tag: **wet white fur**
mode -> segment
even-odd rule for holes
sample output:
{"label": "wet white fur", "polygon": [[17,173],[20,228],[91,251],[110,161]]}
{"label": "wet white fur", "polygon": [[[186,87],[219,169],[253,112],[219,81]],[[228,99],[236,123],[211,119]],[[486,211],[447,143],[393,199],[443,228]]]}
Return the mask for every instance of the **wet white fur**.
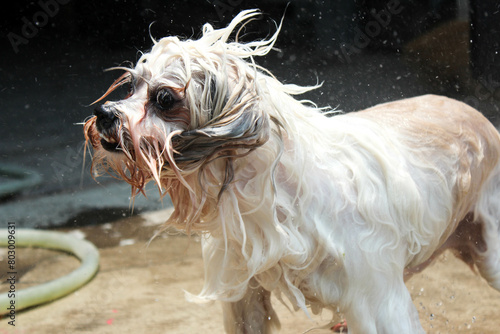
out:
{"label": "wet white fur", "polygon": [[[176,211],[166,224],[202,234],[205,284],[199,295],[188,295],[192,301],[219,300],[223,302],[226,332],[231,333],[267,333],[279,327],[279,321],[270,304],[270,290],[286,298],[295,308],[316,313],[325,308],[344,312],[351,333],[418,333],[423,331],[403,279],[405,270],[425,265],[445,248],[457,246],[451,240],[460,221],[469,213],[474,213],[476,225],[483,223],[483,237],[488,250],[478,251],[475,244],[468,245],[479,271],[496,289],[500,288],[500,256],[498,218],[500,214],[496,200],[500,192],[498,159],[500,142],[498,133],[480,114],[464,104],[438,96],[427,96],[375,107],[373,111],[325,116],[325,111],[305,101],[297,101],[292,96],[314,88],[283,84],[253,62],[253,57],[267,54],[275,42],[278,32],[268,40],[245,43],[228,41],[235,28],[258,15],[257,11],[243,11],[227,28],[216,30],[206,24],[199,40],[180,40],[175,37],[162,38],[139,61],[135,69],[127,69],[137,77],[146,77],[149,86],[159,82],[172,87],[185,88],[185,104],[189,112],[189,124],[167,123],[145,111],[146,86],[118,105],[133,138],[155,136],[160,144],[145,155],[159,155],[142,166],[150,169],[149,179],[154,179],[172,198]],[[228,158],[210,159],[200,164],[182,166],[174,157],[173,136],[192,129],[205,133],[208,140],[230,137],[232,144],[256,143],[254,148],[233,148],[240,157],[231,158],[234,178],[221,193]],[[215,92],[210,87],[210,78],[215,78]],[[248,116],[251,124],[236,121]],[[114,153],[108,160],[124,158]],[[170,169],[162,168],[168,160]],[[394,111],[405,115],[398,118]]]}

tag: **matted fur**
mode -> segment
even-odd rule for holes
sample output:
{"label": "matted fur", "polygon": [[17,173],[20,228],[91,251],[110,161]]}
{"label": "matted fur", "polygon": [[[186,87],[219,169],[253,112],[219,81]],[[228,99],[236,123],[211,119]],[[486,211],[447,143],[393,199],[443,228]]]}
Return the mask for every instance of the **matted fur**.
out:
{"label": "matted fur", "polygon": [[[498,221],[500,210],[494,200],[500,194],[500,139],[497,131],[478,111],[458,101],[431,95],[380,105],[362,112],[324,116],[332,110],[318,108],[308,101],[298,101],[291,97],[319,86],[304,87],[281,83],[266,70],[255,64],[253,57],[265,55],[272,49],[280,29],[269,39],[245,43],[230,39],[233,33],[259,14],[255,9],[239,13],[227,28],[216,30],[206,23],[201,38],[194,40],[169,37],[156,41],[151,51],[142,55],[134,68],[120,68],[126,71],[103,97],[123,83],[132,83],[132,91],[126,99],[103,105],[116,116],[111,127],[97,131],[98,117],[90,118],[85,125],[85,136],[94,148],[93,171],[111,170],[131,184],[134,195],[142,191],[147,182],[155,181],[162,193],[171,195],[175,210],[165,225],[201,234],[205,269],[205,283],[201,292],[189,299],[199,301],[220,300],[224,302],[225,328],[230,333],[266,333],[280,326],[270,303],[269,292],[273,290],[286,296],[295,308],[318,312],[324,307],[345,313],[351,333],[414,333],[423,331],[403,279],[421,270],[446,248],[461,249],[459,256],[471,265],[475,265],[493,287],[500,290],[500,249]],[[170,110],[159,110],[155,105],[156,93],[167,88],[176,98]],[[101,139],[117,145],[115,152],[108,152],[101,146]],[[457,228],[470,237],[457,236]]]}

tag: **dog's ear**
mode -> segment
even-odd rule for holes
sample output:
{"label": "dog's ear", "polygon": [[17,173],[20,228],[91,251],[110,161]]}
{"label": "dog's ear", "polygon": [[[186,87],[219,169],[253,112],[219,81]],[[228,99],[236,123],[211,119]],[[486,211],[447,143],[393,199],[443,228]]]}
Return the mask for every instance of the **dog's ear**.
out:
{"label": "dog's ear", "polygon": [[[179,155],[175,157],[176,162],[190,163],[209,160],[223,156],[237,156],[245,154],[266,142],[269,136],[269,123],[268,116],[262,110],[254,82],[231,67],[236,73],[230,76],[224,71],[208,74],[204,77],[198,77],[202,89],[197,92],[193,90],[187,94],[196,95],[189,106],[192,119],[198,120],[192,123],[192,128],[186,130],[175,138],[174,146]],[[242,80],[237,80],[238,76]]]}
{"label": "dog's ear", "polygon": [[213,116],[207,124],[197,129],[187,130],[176,136],[174,145],[176,150],[181,154],[175,160],[181,162],[192,162],[215,158],[223,151],[225,156],[229,155],[234,156],[245,155],[266,142],[269,136],[269,121],[264,113],[259,110],[256,98],[243,99],[237,103],[230,105],[231,100],[227,101],[221,113],[217,114],[217,108],[212,109]]}
{"label": "dog's ear", "polygon": [[208,111],[208,115],[207,122],[211,122],[214,118],[219,116],[222,113],[228,102],[228,96],[229,94],[227,84],[223,78],[219,78],[215,75],[211,75],[206,81],[205,88],[207,91],[207,95],[210,99],[206,103]]}
{"label": "dog's ear", "polygon": [[[211,107],[209,110],[209,114],[207,118],[212,119],[215,114],[214,110],[217,105],[219,105],[220,94],[217,90],[217,84],[216,77],[212,76],[209,81],[210,99],[210,103]],[[226,96],[224,93],[224,97],[223,99],[225,100],[223,104],[227,102]]]}
{"label": "dog's ear", "polygon": [[201,120],[207,120],[197,128],[187,130],[175,136],[172,140],[173,147],[175,151],[175,163],[183,170],[204,169],[213,161],[217,159],[225,159],[226,163],[225,173],[221,181],[220,195],[232,180],[234,174],[233,163],[235,159],[245,156],[265,143],[270,135],[269,116],[264,112],[254,86],[251,82],[239,82],[228,84],[227,77],[219,78],[215,76],[206,79],[201,101],[197,108],[196,112],[205,116],[196,115]]}

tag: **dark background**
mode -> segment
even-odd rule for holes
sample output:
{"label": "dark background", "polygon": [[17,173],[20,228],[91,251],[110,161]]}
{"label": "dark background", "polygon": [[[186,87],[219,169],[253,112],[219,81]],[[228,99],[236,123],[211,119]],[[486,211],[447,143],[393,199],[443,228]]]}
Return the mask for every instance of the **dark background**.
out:
{"label": "dark background", "polygon": [[[284,14],[283,28],[275,48],[280,49],[257,61],[273,72],[280,80],[305,85],[323,82],[323,87],[305,96],[321,106],[328,105],[349,112],[391,100],[429,93],[446,95],[466,102],[482,111],[495,125],[499,126],[500,76],[500,6],[498,1],[461,0],[317,1],[246,1],[242,0],[178,1],[145,0],[141,1],[115,1],[44,0],[40,1],[21,1],[2,6],[0,69],[0,164],[9,164],[7,171],[0,172],[0,182],[5,185],[15,179],[9,170],[24,168],[41,177],[41,183],[15,193],[0,193],[0,225],[13,220],[21,226],[40,226],[86,224],[98,223],[131,214],[128,187],[107,176],[93,180],[89,172],[89,155],[84,162],[82,125],[77,125],[92,114],[91,103],[102,94],[119,74],[104,69],[138,59],[141,50],[146,52],[151,46],[150,34],[157,39],[169,35],[178,35],[184,38],[198,38],[204,23],[209,22],[217,28],[224,27],[241,9],[260,8],[264,14],[262,19],[249,25],[244,34],[244,40],[259,39],[271,35]],[[134,213],[169,206],[169,200],[159,201],[157,191],[152,186],[148,194],[149,200],[136,199]],[[396,3],[399,13],[387,15],[389,6]]]}

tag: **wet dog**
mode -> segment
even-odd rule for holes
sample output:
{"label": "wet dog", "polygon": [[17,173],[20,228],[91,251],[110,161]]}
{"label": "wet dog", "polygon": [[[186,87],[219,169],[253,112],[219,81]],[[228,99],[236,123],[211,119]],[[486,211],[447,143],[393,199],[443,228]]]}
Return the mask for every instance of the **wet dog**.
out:
{"label": "wet dog", "polygon": [[225,329],[229,333],[267,333],[280,327],[270,301],[271,290],[288,299],[295,308],[316,313],[325,308],[343,311],[351,333],[418,333],[423,331],[404,280],[423,269],[448,247],[470,266],[475,266],[493,288],[500,290],[500,163],[500,136],[496,129],[476,110],[460,102],[443,97],[428,95],[379,105],[364,111],[345,114],[317,107],[310,102],[297,100],[292,97],[315,88],[282,83],[253,61],[255,57],[267,54],[275,43],[280,27],[270,39],[244,43],[238,41],[237,30],[260,14],[255,10],[240,12],[226,28],[216,30],[206,23],[201,38],[195,40],[167,37],[155,42],[151,51],[142,55],[134,68],[121,68],[126,72],[116,80],[105,95],[124,84],[130,85],[130,92],[124,99],[99,105],[85,125],[85,137],[94,150],[93,169],[97,173],[107,169],[131,184],[134,195],[141,193],[147,182],[154,181],[164,195],[170,195],[175,209],[165,225],[201,235],[205,268],[205,284],[198,296],[188,295],[191,300],[220,300],[223,304]]}

